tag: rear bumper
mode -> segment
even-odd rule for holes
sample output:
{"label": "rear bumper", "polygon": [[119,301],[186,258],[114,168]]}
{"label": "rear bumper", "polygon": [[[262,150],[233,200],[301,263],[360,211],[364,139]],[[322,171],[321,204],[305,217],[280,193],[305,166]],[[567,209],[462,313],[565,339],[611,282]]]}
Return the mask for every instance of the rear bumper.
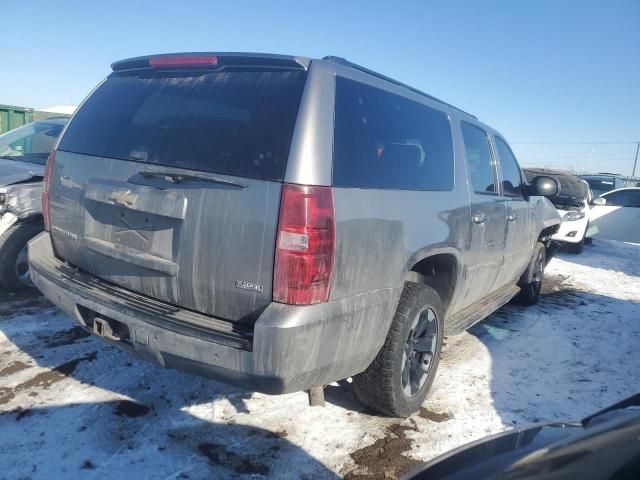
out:
{"label": "rear bumper", "polygon": [[168,367],[191,372],[257,391],[274,394],[287,393],[333,382],[363,371],[372,361],[384,342],[401,290],[397,288],[384,289],[327,303],[301,307],[271,303],[260,316],[252,329],[242,328],[234,324],[173,306],[129,291],[71,267],[54,256],[49,234],[44,232],[29,243],[29,256],[32,280],[46,297],[87,329],[93,330],[94,317],[111,321],[115,327],[124,325],[128,334],[109,335],[108,341],[137,356]]}

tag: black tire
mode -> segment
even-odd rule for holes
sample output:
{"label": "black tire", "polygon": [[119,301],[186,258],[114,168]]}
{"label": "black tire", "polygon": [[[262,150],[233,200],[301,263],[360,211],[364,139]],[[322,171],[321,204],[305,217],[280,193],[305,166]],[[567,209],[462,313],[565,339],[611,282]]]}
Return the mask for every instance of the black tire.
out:
{"label": "black tire", "polygon": [[569,253],[575,254],[579,254],[583,252],[584,248],[585,240],[584,236],[579,243],[571,243],[567,245],[567,249]]}
{"label": "black tire", "polygon": [[543,281],[544,273],[544,268],[546,264],[546,250],[544,244],[538,242],[534,250],[530,263],[520,281],[517,285],[522,289],[514,299],[516,303],[527,306],[536,304],[539,299]]}
{"label": "black tire", "polygon": [[30,288],[28,284],[22,282],[16,267],[16,263],[18,256],[26,245],[26,243],[43,230],[42,223],[35,221],[24,222],[20,221],[8,229],[0,238],[0,288],[12,291],[17,291]]}
{"label": "black tire", "polygon": [[[377,411],[390,416],[406,417],[418,410],[424,401],[433,382],[437,369],[443,341],[443,310],[441,301],[436,291],[428,286],[406,281],[395,315],[383,346],[371,365],[363,372],[353,377],[353,387],[356,398],[365,405]],[[419,381],[413,382],[411,376],[415,373],[420,376]],[[429,352],[419,352],[428,348]],[[423,327],[426,334],[421,334]]]}

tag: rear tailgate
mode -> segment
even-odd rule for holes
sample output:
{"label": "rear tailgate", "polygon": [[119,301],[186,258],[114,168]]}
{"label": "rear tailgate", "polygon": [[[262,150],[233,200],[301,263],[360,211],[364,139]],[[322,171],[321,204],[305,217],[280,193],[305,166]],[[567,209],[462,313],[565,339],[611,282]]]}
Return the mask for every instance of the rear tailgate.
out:
{"label": "rear tailgate", "polygon": [[72,120],[58,146],[50,186],[51,232],[57,256],[98,277],[159,300],[228,320],[252,322],[271,300],[274,256],[281,186],[306,73],[303,69],[225,68],[222,61],[214,68],[147,68],[114,73],[90,96]]}

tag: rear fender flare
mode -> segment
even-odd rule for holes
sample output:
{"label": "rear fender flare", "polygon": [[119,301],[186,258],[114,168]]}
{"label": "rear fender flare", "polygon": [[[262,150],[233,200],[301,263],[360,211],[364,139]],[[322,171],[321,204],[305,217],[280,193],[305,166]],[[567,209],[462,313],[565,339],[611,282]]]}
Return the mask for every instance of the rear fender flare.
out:
{"label": "rear fender flare", "polygon": [[455,302],[457,292],[462,291],[459,287],[462,277],[461,272],[462,268],[461,253],[458,249],[448,246],[438,246],[434,247],[427,247],[416,252],[409,258],[404,268],[402,287],[406,281],[429,285],[428,279],[422,273],[411,270],[422,261],[437,255],[448,255],[454,258],[455,265],[453,273],[452,290],[447,298],[441,298],[446,313],[450,306]]}

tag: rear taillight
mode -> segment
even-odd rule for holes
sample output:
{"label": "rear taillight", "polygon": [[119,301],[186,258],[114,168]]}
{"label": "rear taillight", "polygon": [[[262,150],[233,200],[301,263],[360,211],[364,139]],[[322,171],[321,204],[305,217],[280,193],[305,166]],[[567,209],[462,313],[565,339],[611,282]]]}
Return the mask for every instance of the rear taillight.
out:
{"label": "rear taillight", "polygon": [[44,174],[42,192],[42,211],[44,222],[44,227],[45,231],[50,231],[50,225],[49,190],[51,173],[55,159],[56,152],[55,150],[50,153],[48,157]]}
{"label": "rear taillight", "polygon": [[334,219],[333,196],[331,187],[305,186],[285,184],[282,191],[276,248],[273,299],[278,302],[296,305],[305,305],[328,301],[334,256]]}

